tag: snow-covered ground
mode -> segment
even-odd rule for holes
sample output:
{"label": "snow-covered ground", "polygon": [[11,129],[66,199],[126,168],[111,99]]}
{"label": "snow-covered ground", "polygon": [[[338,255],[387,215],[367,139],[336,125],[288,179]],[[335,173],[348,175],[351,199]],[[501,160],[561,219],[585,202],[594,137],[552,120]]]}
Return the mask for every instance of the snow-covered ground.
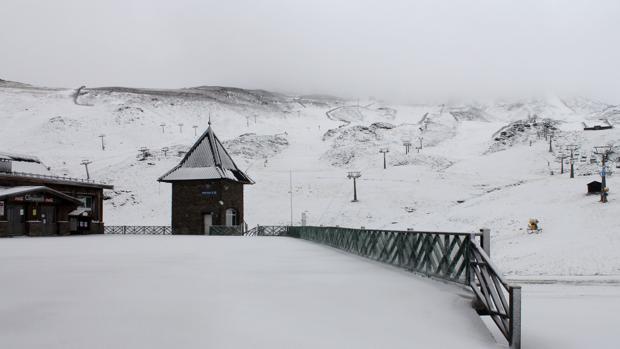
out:
{"label": "snow-covered ground", "polygon": [[[620,130],[582,131],[582,122],[593,123],[603,117],[616,127],[620,122],[620,107],[580,98],[547,98],[513,101],[491,101],[434,105],[395,105],[375,100],[355,102],[327,96],[291,96],[263,91],[208,87],[176,90],[150,90],[114,88],[83,89],[75,104],[73,89],[47,89],[7,83],[0,84],[0,151],[33,153],[60,175],[83,176],[80,160],[88,157],[93,177],[116,185],[105,205],[105,222],[110,225],[169,225],[170,212],[170,185],[157,183],[156,179],[179,162],[180,154],[195,141],[194,124],[199,135],[206,127],[209,113],[217,136],[226,142],[237,162],[257,183],[246,187],[246,220],[249,225],[289,224],[289,170],[293,179],[293,218],[299,224],[302,212],[307,212],[308,224],[393,229],[475,231],[485,226],[492,230],[493,260],[511,277],[546,276],[550,278],[588,276],[607,278],[620,275],[620,239],[618,235],[620,201],[615,194],[620,182],[616,176],[608,176],[609,204],[599,204],[598,197],[585,195],[587,182],[598,179],[598,164],[590,164],[592,145],[620,144]],[[581,145],[576,155],[576,178],[558,174],[561,166],[554,158],[569,144]],[[358,203],[352,203],[352,182],[345,177],[350,170],[361,170],[362,176],[358,181]],[[553,153],[542,136],[544,120],[556,127]],[[525,229],[529,218],[539,218],[544,233],[529,236]],[[382,169],[381,147],[389,147],[387,170]],[[148,147],[152,156],[141,161],[138,148]],[[403,139],[413,144],[410,154],[404,154]],[[101,150],[100,135],[105,134],[105,151]],[[422,137],[423,150],[415,151]]]}
{"label": "snow-covered ground", "polygon": [[[107,235],[33,239],[25,238],[3,239],[0,244],[0,341],[3,348],[245,348],[412,348],[506,348],[503,337],[492,338],[491,333],[497,329],[489,321],[488,330],[470,306],[470,295],[459,287],[427,279],[375,262],[306,241],[278,237],[118,236]],[[549,349],[616,348],[620,338],[616,328],[620,320],[620,295],[618,283],[604,285],[582,279],[577,285],[523,283],[523,348]]]}
{"label": "snow-covered ground", "polygon": [[522,348],[551,349],[557,348],[568,349],[596,348],[607,349],[617,348],[620,341],[620,334],[616,328],[620,320],[620,289],[619,284],[605,285],[586,283],[579,285],[555,284],[551,285],[533,285],[527,284],[523,286],[522,295],[522,330]]}
{"label": "snow-covered ground", "polygon": [[409,273],[306,241],[281,237],[127,236],[106,235],[32,239],[24,238],[4,239],[0,244],[0,347],[13,349],[32,348],[251,348],[452,348],[475,349],[504,347],[496,343],[470,305],[470,296],[459,287],[417,277]]}

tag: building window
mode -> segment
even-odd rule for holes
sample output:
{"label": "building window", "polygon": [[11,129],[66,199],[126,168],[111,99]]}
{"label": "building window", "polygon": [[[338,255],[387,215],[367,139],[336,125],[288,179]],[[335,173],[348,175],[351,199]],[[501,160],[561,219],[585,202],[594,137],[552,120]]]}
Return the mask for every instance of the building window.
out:
{"label": "building window", "polygon": [[237,210],[233,208],[230,208],[226,210],[226,226],[234,226],[239,225],[238,219],[238,215]]}
{"label": "building window", "polygon": [[92,211],[93,207],[93,198],[90,196],[81,196],[77,198],[83,203],[79,206],[86,209],[89,211]]}

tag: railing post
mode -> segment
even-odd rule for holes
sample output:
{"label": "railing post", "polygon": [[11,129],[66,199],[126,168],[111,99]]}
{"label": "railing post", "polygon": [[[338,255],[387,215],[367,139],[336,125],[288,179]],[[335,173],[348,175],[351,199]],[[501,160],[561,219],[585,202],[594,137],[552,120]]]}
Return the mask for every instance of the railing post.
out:
{"label": "railing post", "polygon": [[472,251],[473,247],[473,244],[476,244],[475,235],[476,234],[470,234],[467,239],[468,241],[467,240],[468,245],[466,251],[467,264],[466,268],[467,276],[467,284],[470,285],[475,282],[475,274],[473,264],[473,255]]}
{"label": "railing post", "polygon": [[482,234],[481,239],[481,246],[482,248],[489,258],[491,257],[490,246],[490,229],[486,228],[479,229]]}
{"label": "railing post", "polygon": [[521,349],[521,286],[512,286],[509,290],[510,316],[510,349]]}

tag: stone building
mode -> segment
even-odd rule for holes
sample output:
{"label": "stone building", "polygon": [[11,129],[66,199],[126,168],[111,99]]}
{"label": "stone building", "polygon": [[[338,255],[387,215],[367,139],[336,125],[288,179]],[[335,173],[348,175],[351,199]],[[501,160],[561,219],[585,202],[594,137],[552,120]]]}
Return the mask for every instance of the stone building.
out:
{"label": "stone building", "polygon": [[173,234],[213,235],[218,234],[241,234],[244,228],[244,206],[243,185],[255,183],[245,173],[238,168],[213,131],[210,124],[206,131],[189,150],[179,164],[158,179],[158,181],[172,184],[172,213],[171,222]]}
{"label": "stone building", "polygon": [[112,185],[94,182],[96,181],[54,175],[37,157],[31,156],[0,152],[0,236],[17,236],[21,235],[40,236],[78,234],[92,234],[103,233],[103,189],[113,189]]}

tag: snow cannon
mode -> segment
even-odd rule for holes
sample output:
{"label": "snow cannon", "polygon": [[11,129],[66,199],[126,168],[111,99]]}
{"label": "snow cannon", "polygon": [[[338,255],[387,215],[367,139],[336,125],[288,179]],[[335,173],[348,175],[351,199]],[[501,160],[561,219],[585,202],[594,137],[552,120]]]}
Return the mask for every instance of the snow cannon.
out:
{"label": "snow cannon", "polygon": [[540,228],[539,227],[539,220],[535,218],[530,218],[528,222],[528,233],[539,233],[543,230]]}

